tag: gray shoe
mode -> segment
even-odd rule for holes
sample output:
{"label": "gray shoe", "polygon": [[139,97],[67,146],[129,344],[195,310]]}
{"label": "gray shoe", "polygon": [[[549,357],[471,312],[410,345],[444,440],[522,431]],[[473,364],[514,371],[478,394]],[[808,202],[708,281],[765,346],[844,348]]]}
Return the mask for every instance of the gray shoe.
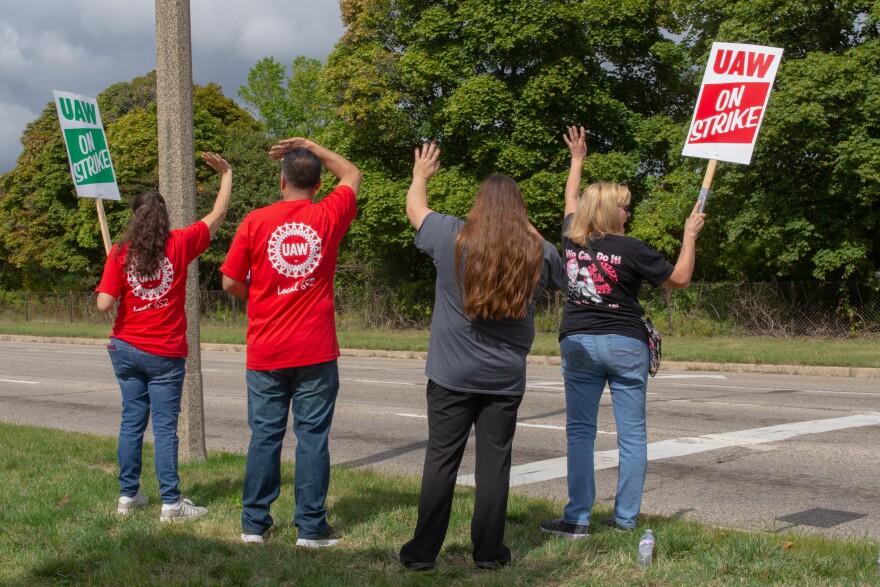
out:
{"label": "gray shoe", "polygon": [[196,518],[207,514],[207,508],[196,506],[189,499],[182,499],[176,504],[163,504],[160,519],[161,522],[169,522]]}
{"label": "gray shoe", "polygon": [[138,492],[133,497],[121,496],[118,501],[117,514],[126,515],[137,509],[142,508],[148,505],[148,499],[142,493]]}

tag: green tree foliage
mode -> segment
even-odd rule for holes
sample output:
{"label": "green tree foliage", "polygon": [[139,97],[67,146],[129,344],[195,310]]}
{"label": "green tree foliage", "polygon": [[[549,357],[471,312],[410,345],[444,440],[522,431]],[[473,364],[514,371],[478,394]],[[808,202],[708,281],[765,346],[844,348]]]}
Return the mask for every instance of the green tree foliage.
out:
{"label": "green tree foliage", "polygon": [[248,84],[238,89],[238,94],[247,109],[262,123],[266,133],[271,140],[296,136],[305,136],[320,140],[322,133],[336,121],[321,79],[323,66],[319,60],[299,56],[294,59],[289,70],[271,57],[262,58],[250,71],[247,78]]}
{"label": "green tree foliage", "polygon": [[599,151],[632,149],[640,114],[661,113],[680,82],[674,45],[663,37],[657,23],[659,15],[655,3],[645,0],[585,1],[481,0],[437,1],[346,0],[340,3],[347,31],[328,60],[327,81],[330,95],[352,132],[352,152],[367,159],[383,154],[383,164],[400,173],[409,167],[412,145],[429,138],[442,143],[446,165],[459,165],[478,176],[500,171],[521,180],[547,168],[564,166],[559,137],[567,124],[585,124],[590,130],[592,146]]}

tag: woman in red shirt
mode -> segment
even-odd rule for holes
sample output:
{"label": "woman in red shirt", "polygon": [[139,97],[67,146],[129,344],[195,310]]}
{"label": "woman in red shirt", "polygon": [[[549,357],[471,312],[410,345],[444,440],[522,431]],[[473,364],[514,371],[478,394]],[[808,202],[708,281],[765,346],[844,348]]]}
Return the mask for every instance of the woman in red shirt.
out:
{"label": "woman in red shirt", "polygon": [[177,428],[187,353],[185,303],[187,268],[191,261],[206,250],[226,214],[231,193],[232,179],[231,167],[224,159],[211,153],[203,153],[202,158],[221,175],[221,183],[212,212],[197,222],[183,229],[171,230],[164,198],[156,191],[142,192],[132,202],[133,214],[121,239],[111,250],[106,261],[101,281],[96,290],[98,309],[107,313],[119,302],[108,350],[122,394],[122,415],[118,448],[120,496],[117,511],[123,515],[147,505],[147,498],[139,491],[144,430],[152,413],[156,472],[163,504],[160,517],[162,522],[203,516],[207,510],[180,496],[177,468],[178,441]]}

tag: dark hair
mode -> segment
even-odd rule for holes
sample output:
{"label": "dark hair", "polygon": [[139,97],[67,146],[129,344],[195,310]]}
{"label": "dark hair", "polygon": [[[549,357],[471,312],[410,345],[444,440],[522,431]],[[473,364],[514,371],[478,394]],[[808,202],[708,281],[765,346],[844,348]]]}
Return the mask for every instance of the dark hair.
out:
{"label": "dark hair", "polygon": [[287,153],[283,158],[281,167],[283,176],[287,184],[291,187],[298,190],[311,190],[319,185],[322,165],[318,157],[308,149],[302,148],[297,148]]}
{"label": "dark hair", "polygon": [[456,282],[462,292],[464,311],[470,318],[499,319],[525,317],[540,277],[543,261],[542,239],[533,231],[528,219],[526,207],[517,183],[511,178],[503,175],[492,175],[481,184],[466,222],[456,237],[454,262]]}
{"label": "dark hair", "polygon": [[116,255],[120,255],[128,243],[124,266],[126,271],[133,270],[139,276],[151,275],[159,270],[165,255],[165,250],[170,231],[170,222],[164,198],[156,190],[139,193],[132,201],[133,214],[117,246]]}

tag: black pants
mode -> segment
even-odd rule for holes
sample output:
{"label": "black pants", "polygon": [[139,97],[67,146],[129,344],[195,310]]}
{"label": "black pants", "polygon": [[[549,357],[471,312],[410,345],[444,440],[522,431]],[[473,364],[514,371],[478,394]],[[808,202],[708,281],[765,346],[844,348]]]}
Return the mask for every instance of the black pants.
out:
{"label": "black pants", "polygon": [[473,557],[475,561],[510,562],[510,551],[503,543],[508,495],[512,445],[516,424],[517,411],[523,396],[499,395],[453,392],[429,380],[427,388],[429,438],[426,452],[417,524],[413,539],[401,547],[400,558],[403,563],[434,563],[444,541],[449,522],[456,478],[472,425],[476,428],[476,463],[475,468],[476,496],[471,528],[471,538],[474,546]]}

